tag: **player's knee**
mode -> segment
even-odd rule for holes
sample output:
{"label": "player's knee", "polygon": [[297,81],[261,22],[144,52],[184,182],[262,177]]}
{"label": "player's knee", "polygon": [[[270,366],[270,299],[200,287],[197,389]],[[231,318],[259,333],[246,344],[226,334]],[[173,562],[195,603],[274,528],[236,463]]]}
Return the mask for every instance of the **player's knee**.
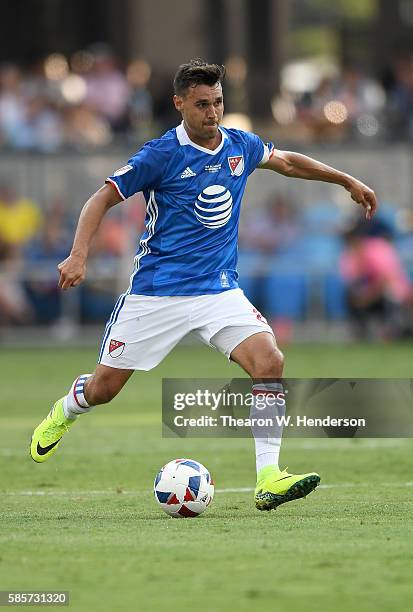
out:
{"label": "player's knee", "polygon": [[252,378],[279,378],[282,376],[284,363],[284,357],[282,352],[276,347],[267,351],[259,356],[254,360],[250,374]]}

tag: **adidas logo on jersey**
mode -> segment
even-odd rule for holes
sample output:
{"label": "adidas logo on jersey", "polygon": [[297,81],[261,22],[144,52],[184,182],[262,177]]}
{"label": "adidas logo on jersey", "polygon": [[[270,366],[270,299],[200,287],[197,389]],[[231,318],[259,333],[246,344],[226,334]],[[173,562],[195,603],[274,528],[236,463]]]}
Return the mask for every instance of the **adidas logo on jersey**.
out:
{"label": "adidas logo on jersey", "polygon": [[186,167],[186,168],[180,177],[181,179],[188,178],[196,176],[196,173],[191,170],[190,167]]}

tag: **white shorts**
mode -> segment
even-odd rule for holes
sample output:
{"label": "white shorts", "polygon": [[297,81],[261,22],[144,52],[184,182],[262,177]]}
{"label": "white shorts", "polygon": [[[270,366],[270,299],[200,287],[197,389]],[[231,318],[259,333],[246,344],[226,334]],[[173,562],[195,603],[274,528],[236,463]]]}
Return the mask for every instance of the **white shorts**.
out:
{"label": "white shorts", "polygon": [[150,370],[160,363],[185,335],[192,331],[205,343],[214,347],[229,358],[235,347],[251,335],[264,331],[273,335],[272,330],[265,319],[246,298],[242,290],[238,288],[216,294],[196,296],[157,296],[121,295],[106,326],[98,363],[115,368],[139,370]]}

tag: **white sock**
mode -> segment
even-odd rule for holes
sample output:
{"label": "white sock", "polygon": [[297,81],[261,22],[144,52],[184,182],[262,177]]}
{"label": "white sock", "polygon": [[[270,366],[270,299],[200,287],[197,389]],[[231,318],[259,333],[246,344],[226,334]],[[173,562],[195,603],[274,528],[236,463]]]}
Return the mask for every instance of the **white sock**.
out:
{"label": "white sock", "polygon": [[[279,457],[283,426],[275,423],[273,427],[257,426],[251,427],[255,442],[256,460],[257,475],[261,469],[270,465],[278,467]],[[281,416],[285,414],[285,401],[283,402],[281,397],[277,402],[277,395],[283,392],[283,387],[281,383],[262,383],[253,385],[252,390],[254,397],[254,404],[251,408],[250,415],[251,418],[270,418],[274,420],[276,415]]]}
{"label": "white sock", "polygon": [[67,419],[75,419],[79,415],[90,411],[93,407],[88,404],[84,395],[84,386],[86,381],[92,374],[81,374],[74,382],[71,387],[69,392],[64,399],[63,406],[63,411]]}

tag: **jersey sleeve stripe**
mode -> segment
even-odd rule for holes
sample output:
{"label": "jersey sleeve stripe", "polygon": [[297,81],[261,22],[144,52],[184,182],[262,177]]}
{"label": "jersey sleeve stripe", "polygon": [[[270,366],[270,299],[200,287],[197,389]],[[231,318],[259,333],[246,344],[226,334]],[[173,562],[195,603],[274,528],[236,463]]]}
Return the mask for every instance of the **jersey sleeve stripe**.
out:
{"label": "jersey sleeve stripe", "polygon": [[124,196],[116,182],[112,179],[110,178],[106,178],[105,183],[110,184],[115,188],[122,200],[126,200],[126,197]]}
{"label": "jersey sleeve stripe", "polygon": [[147,210],[149,217],[149,221],[146,228],[147,236],[140,240],[139,249],[134,261],[135,262],[134,269],[130,278],[130,282],[127,294],[132,291],[133,282],[135,277],[139,272],[141,259],[151,251],[148,241],[153,237],[158,216],[158,206],[155,197],[155,191],[151,189]]}
{"label": "jersey sleeve stripe", "polygon": [[258,166],[259,167],[266,164],[273,156],[275,153],[275,148],[273,144],[271,143],[266,143],[268,144],[264,144],[264,151],[263,156]]}

